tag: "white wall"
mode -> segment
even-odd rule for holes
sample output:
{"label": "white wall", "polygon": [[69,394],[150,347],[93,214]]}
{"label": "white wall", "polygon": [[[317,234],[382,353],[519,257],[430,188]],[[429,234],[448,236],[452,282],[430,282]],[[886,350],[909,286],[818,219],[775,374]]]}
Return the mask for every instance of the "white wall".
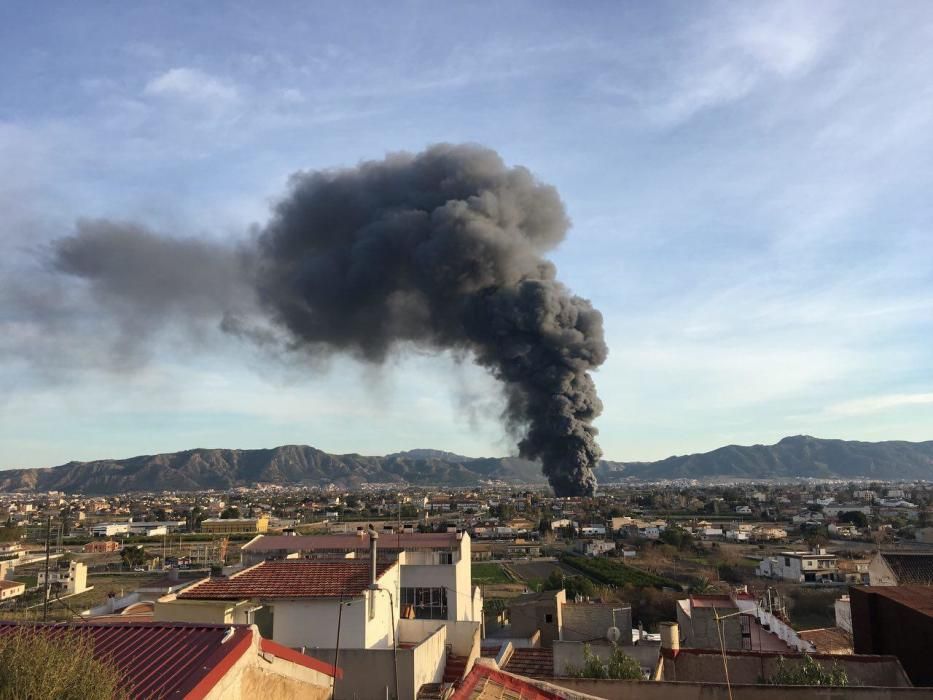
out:
{"label": "white wall", "polygon": [[[339,601],[335,599],[294,600],[293,601],[277,600],[273,603],[273,640],[289,647],[333,648],[337,647],[338,609]],[[364,598],[345,600],[340,618],[340,634],[339,647],[344,648],[365,648],[366,639],[365,634],[366,606]]]}

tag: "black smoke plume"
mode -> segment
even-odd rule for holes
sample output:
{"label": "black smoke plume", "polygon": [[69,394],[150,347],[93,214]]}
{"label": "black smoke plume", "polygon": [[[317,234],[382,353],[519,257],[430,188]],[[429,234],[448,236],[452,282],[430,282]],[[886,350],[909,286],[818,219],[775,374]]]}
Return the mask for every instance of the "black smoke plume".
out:
{"label": "black smoke plume", "polygon": [[[507,168],[494,151],[474,146],[437,145],[417,155],[397,154],[350,169],[298,173],[250,250],[216,250],[212,259],[205,244],[167,239],[160,243],[151,233],[129,229],[120,235],[111,230],[93,236],[86,230],[58,243],[59,268],[87,279],[98,297],[119,293],[118,307],[141,305],[165,313],[222,313],[225,330],[260,340],[268,335],[262,323],[252,324],[237,313],[243,309],[239,291],[244,284],[254,293],[260,317],[286,332],[294,348],[313,354],[345,352],[377,364],[404,344],[468,354],[502,383],[506,397],[505,422],[519,438],[520,455],[540,462],[557,495],[589,495],[596,489],[592,470],[601,456],[593,421],[602,410],[590,372],[607,358],[600,313],[557,281],[555,266],[542,256],[564,239],[569,223],[558,194],[521,167]],[[211,278],[178,276],[160,298],[160,264],[188,266],[174,255],[206,257]],[[140,243],[149,261],[135,260],[128,250]],[[107,250],[120,251],[118,260]]]}

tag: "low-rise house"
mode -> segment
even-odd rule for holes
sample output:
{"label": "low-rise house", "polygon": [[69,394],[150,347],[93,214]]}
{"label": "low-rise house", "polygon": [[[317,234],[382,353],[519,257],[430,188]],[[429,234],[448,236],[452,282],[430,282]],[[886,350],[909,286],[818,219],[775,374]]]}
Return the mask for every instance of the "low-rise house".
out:
{"label": "low-rise house", "polygon": [[[416,618],[444,619],[458,621],[482,621],[482,595],[480,587],[471,585],[471,538],[466,532],[427,533],[399,532],[383,532],[379,538],[379,558],[399,562],[403,602],[413,601],[413,612]],[[317,560],[345,559],[349,556],[364,556],[370,547],[370,536],[362,528],[354,535],[258,536],[241,548],[242,562],[247,565],[261,561],[299,557]],[[538,543],[510,544],[505,547],[519,547],[530,553],[541,549]],[[506,549],[500,552],[507,556],[513,553]]]}
{"label": "low-rise house", "polygon": [[739,650],[779,652],[796,651],[812,651],[812,645],[800,638],[791,627],[760,605],[754,597],[747,593],[735,593],[728,595],[698,595],[679,600],[677,604],[677,624],[680,646],[705,649],[719,649],[722,644],[726,649]]}
{"label": "low-rise house", "polygon": [[[90,589],[87,585],[87,567],[84,563],[72,560],[58,560],[52,566],[49,571],[48,581],[50,586],[58,586],[62,595],[74,595]],[[37,585],[41,587],[46,584],[46,575],[44,569],[40,569],[37,578]]]}
{"label": "low-rise house", "polygon": [[587,556],[599,556],[606,553],[615,551],[616,547],[614,541],[600,540],[577,540],[574,544],[575,549]]}
{"label": "low-rise house", "polygon": [[115,540],[108,539],[104,540],[94,540],[85,544],[82,548],[83,553],[111,553],[120,550],[121,544]]}
{"label": "low-rise house", "polygon": [[11,580],[0,580],[0,602],[12,599],[21,595],[25,592],[25,583]]}
{"label": "low-rise house", "polygon": [[771,526],[758,526],[752,530],[752,539],[759,541],[774,541],[786,539],[787,535],[787,531],[783,528]]}
{"label": "low-rise house", "polygon": [[836,556],[828,553],[824,548],[816,548],[809,552],[792,551],[780,552],[777,556],[767,557],[760,562],[756,572],[758,576],[802,583],[807,582],[828,582],[835,581],[838,569]]}
{"label": "low-rise house", "polygon": [[906,552],[878,552],[872,558],[868,566],[869,585],[874,586],[924,585],[929,586],[933,585],[933,554]]}
{"label": "low-rise house", "polygon": [[5,542],[0,544],[0,560],[17,560],[26,556],[26,550],[19,542]]}

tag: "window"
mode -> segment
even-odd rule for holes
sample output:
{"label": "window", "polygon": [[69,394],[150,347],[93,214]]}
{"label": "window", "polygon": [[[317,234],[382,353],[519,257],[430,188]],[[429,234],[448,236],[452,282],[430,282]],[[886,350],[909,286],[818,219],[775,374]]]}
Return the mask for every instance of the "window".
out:
{"label": "window", "polygon": [[401,592],[401,606],[412,605],[416,619],[447,619],[448,614],[447,605],[447,589],[441,588],[402,587]]}
{"label": "window", "polygon": [[545,614],[545,622],[548,623],[553,623],[553,614],[549,613]]}
{"label": "window", "polygon": [[785,567],[790,567],[790,559],[789,557],[785,557],[784,564],[785,562]]}
{"label": "window", "polygon": [[453,552],[438,552],[438,564],[443,565],[449,565],[453,563]]}

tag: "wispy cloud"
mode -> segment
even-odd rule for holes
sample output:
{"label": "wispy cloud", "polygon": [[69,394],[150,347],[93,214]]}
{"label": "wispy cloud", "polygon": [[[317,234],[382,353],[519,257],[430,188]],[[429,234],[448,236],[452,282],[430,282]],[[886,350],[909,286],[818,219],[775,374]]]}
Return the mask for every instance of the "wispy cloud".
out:
{"label": "wispy cloud", "polygon": [[209,104],[227,104],[235,102],[239,99],[239,94],[235,85],[228,81],[208,74],[200,70],[192,68],[180,67],[171,69],[154,78],[147,83],[143,91],[145,95],[166,98],[173,98],[193,102]]}
{"label": "wispy cloud", "polygon": [[826,409],[826,413],[833,416],[842,416],[847,417],[868,415],[885,412],[905,407],[916,406],[933,405],[933,393],[905,393],[880,395],[845,401],[833,404]]}

